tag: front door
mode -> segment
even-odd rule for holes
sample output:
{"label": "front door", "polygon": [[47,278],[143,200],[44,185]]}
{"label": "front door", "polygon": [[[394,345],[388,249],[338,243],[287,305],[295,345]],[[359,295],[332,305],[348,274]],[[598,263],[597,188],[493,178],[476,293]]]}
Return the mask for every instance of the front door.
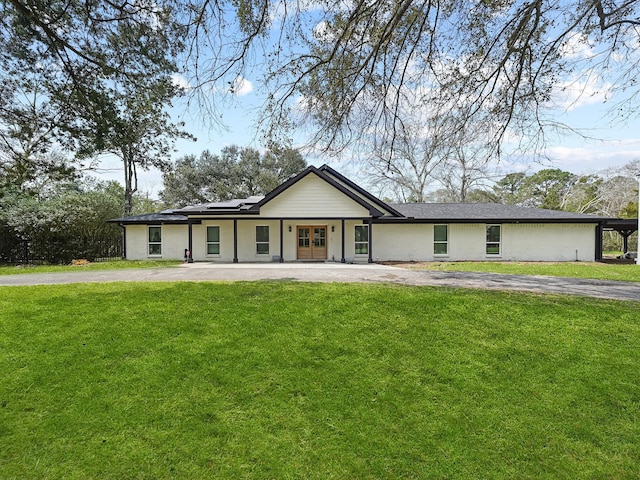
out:
{"label": "front door", "polygon": [[326,236],[327,226],[297,226],[297,233],[298,238],[297,249],[297,258],[302,260],[307,259],[318,260],[323,259],[327,259],[327,240]]}

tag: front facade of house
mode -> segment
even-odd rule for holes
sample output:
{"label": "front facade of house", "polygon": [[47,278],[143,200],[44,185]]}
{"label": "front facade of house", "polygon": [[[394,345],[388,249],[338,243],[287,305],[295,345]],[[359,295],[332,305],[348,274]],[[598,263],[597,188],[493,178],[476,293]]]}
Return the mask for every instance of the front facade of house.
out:
{"label": "front facade of house", "polygon": [[190,260],[216,262],[328,261],[345,262],[501,260],[506,261],[593,261],[599,259],[602,217],[505,205],[475,204],[386,204],[326,165],[319,168],[309,167],[265,196],[192,206],[161,213],[116,219],[125,231],[125,255],[127,259],[183,259],[187,250]]}

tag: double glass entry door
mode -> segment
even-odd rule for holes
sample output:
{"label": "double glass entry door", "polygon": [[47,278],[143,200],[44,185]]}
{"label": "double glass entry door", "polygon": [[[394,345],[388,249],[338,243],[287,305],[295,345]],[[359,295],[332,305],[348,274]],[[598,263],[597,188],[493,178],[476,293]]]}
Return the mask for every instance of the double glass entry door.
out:
{"label": "double glass entry door", "polygon": [[297,259],[327,259],[327,239],[326,235],[327,231],[327,226],[297,226],[297,233],[298,240],[297,247]]}

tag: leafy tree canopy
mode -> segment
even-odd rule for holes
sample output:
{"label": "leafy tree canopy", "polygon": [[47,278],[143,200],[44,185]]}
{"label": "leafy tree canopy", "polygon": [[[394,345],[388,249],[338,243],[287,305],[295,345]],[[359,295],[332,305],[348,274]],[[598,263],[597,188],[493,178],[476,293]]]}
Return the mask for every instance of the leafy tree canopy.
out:
{"label": "leafy tree canopy", "polygon": [[637,167],[637,161],[633,161],[620,169],[582,176],[558,169],[544,169],[532,174],[528,174],[521,172],[509,173],[494,184],[488,197],[496,202],[526,206],[595,214],[614,217],[637,216],[637,210],[634,214],[629,209],[637,197],[637,182],[628,173]]}
{"label": "leafy tree canopy", "polygon": [[175,58],[184,46],[184,26],[179,25],[176,2],[162,0],[151,2],[139,1],[125,2],[65,0],[36,1],[30,0],[8,0],[0,4],[0,40],[4,47],[0,55],[0,70],[5,84],[21,89],[37,80],[55,104],[61,107],[68,107],[68,127],[72,127],[74,118],[87,109],[95,114],[106,106],[105,101],[114,88],[113,78],[124,78],[131,82],[142,82],[149,78],[157,78],[176,71]]}
{"label": "leafy tree canopy", "polygon": [[560,210],[565,210],[567,196],[580,177],[573,174],[559,169],[543,169],[531,175],[527,175],[521,172],[510,173],[497,182],[493,189],[494,192],[502,203],[509,203],[532,207]]}
{"label": "leafy tree canopy", "polygon": [[256,195],[264,195],[292,176],[306,168],[306,162],[297,150],[274,148],[263,153],[255,149],[230,146],[224,148],[220,154],[213,154],[207,150],[198,157],[190,154],[177,160],[171,169],[163,175],[164,190],[159,194],[166,207],[181,207],[186,205],[240,198]]}
{"label": "leafy tree canopy", "polygon": [[43,96],[39,84],[23,85],[27,90],[18,89],[10,82],[6,84],[0,84],[0,187],[35,194],[53,182],[59,182],[65,179],[74,180],[78,174],[75,164],[67,156],[56,149],[54,131],[56,130],[60,115]]}
{"label": "leafy tree canopy", "polygon": [[184,50],[188,28],[181,20],[181,3],[171,0],[122,2],[66,0],[37,1],[29,0],[10,0],[0,3],[0,42],[4,45],[0,55],[0,153],[7,178],[24,176],[23,171],[60,170],[57,164],[47,164],[46,154],[57,144],[85,159],[107,152],[112,153],[123,159],[125,212],[131,212],[134,194],[137,190],[137,168],[163,167],[169,159],[174,138],[188,135],[170,121],[165,109],[179,92],[171,77],[177,70],[177,55]]}
{"label": "leafy tree canopy", "polygon": [[637,218],[638,216],[638,201],[634,202],[629,202],[620,212],[620,218]]}

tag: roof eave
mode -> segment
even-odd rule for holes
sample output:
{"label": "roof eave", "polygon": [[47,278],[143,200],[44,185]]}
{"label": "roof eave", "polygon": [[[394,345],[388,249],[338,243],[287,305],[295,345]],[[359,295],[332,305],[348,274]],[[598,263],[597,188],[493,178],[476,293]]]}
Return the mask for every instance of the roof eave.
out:
{"label": "roof eave", "polygon": [[608,219],[599,217],[592,219],[581,218],[553,219],[546,218],[528,219],[498,218],[424,218],[406,217],[402,218],[388,217],[377,218],[377,223],[450,223],[469,224],[480,223],[503,224],[528,224],[551,223],[555,224],[564,223],[583,223],[598,224],[606,221]]}
{"label": "roof eave", "polygon": [[320,170],[327,171],[333,176],[337,178],[344,183],[354,190],[367,198],[367,199],[376,204],[380,207],[386,210],[394,216],[404,218],[404,215],[370,193],[349,179],[327,165],[326,164],[320,167]]}

